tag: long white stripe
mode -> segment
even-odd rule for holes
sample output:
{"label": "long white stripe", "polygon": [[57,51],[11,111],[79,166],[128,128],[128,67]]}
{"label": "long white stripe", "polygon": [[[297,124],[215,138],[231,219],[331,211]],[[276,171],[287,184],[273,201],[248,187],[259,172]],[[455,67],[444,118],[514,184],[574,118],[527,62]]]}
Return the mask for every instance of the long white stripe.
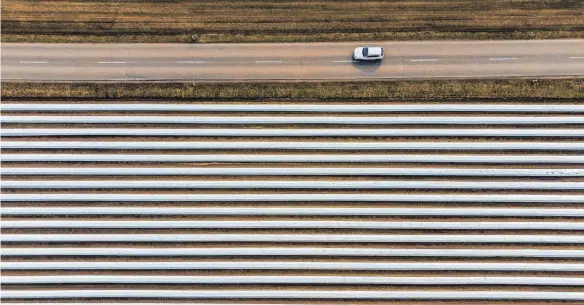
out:
{"label": "long white stripe", "polygon": [[95,290],[91,289],[77,290],[60,290],[2,290],[2,298],[20,298],[29,299],[40,298],[44,299],[59,298],[195,298],[218,299],[234,298],[245,299],[271,298],[282,299],[381,299],[386,300],[397,299],[408,300],[412,299],[433,300],[565,300],[584,300],[584,292],[501,291],[393,291],[333,290],[228,290],[132,290]]}
{"label": "long white stripe", "polygon": [[499,142],[393,142],[312,142],[308,141],[294,142],[257,141],[253,142],[240,141],[176,142],[168,141],[162,142],[146,141],[142,142],[120,141],[2,141],[2,148],[23,149],[130,149],[134,150],[153,149],[171,150],[180,149],[231,149],[235,150],[248,149],[277,149],[300,150],[387,150],[391,149],[402,150],[579,150],[584,150],[584,142],[507,142],[503,141]]}
{"label": "long white stripe", "polygon": [[411,62],[431,62],[438,61],[438,59],[411,59]]}
{"label": "long white stripe", "polygon": [[126,188],[133,189],[223,189],[318,189],[496,189],[519,190],[524,189],[547,190],[584,190],[584,182],[552,182],[530,181],[526,182],[508,181],[425,181],[402,181],[398,180],[370,181],[285,181],[263,180],[243,180],[220,181],[198,180],[163,180],[141,181],[137,180],[85,181],[60,181],[48,180],[26,181],[8,181],[4,180],[1,184],[1,188],[32,189],[122,189]]}
{"label": "long white stripe", "polygon": [[491,61],[500,61],[515,60],[518,58],[514,57],[497,57],[495,58],[490,58]]}
{"label": "long white stripe", "polygon": [[299,220],[289,221],[256,220],[252,221],[132,221],[122,221],[108,220],[104,221],[84,220],[79,221],[69,220],[3,220],[2,227],[6,229],[37,228],[74,228],[97,229],[135,229],[139,228],[160,229],[236,229],[330,229],[353,229],[432,230],[570,230],[579,231],[584,230],[584,222],[480,222],[433,222],[403,221],[399,222],[383,221],[310,221]]}
{"label": "long white stripe", "polygon": [[542,137],[546,136],[561,137],[584,137],[584,129],[193,129],[117,128],[36,128],[12,129],[4,128],[1,132],[1,136],[71,136],[75,135],[108,136],[348,136],[445,136],[484,137],[488,136],[505,137]]}
{"label": "long white stripe", "polygon": [[481,244],[494,243],[513,244],[517,243],[528,244],[584,244],[584,235],[516,235],[435,235],[370,235],[336,234],[1,234],[0,238],[2,242],[17,242],[21,243],[32,242],[153,242],[168,243],[191,242],[293,242],[334,243],[476,243]]}
{"label": "long white stripe", "polygon": [[161,175],[171,175],[175,176],[190,175],[198,176],[215,175],[225,175],[248,176],[254,175],[269,176],[294,176],[298,175],[309,176],[437,176],[491,176],[514,177],[522,176],[529,177],[584,177],[584,169],[558,168],[543,168],[527,169],[505,168],[449,168],[445,167],[437,168],[381,168],[335,167],[319,168],[282,167],[266,168],[238,167],[226,168],[195,167],[173,168],[132,168],[64,167],[51,168],[39,167],[1,167],[0,172],[3,175],[106,175],[122,176],[129,175],[133,176],[140,175],[156,176]]}
{"label": "long white stripe", "polygon": [[427,163],[499,163],[503,164],[512,163],[584,163],[584,155],[459,155],[423,154],[419,155],[377,154],[372,155],[366,154],[337,155],[325,154],[296,154],[292,155],[268,154],[31,154],[23,153],[16,154],[6,153],[2,155],[2,162],[167,162],[171,163],[184,162],[298,162],[306,163],[313,162],[338,162],[349,163],[372,162],[404,162]]}
{"label": "long white stripe", "polygon": [[16,103],[3,103],[0,107],[0,111],[37,111],[50,112],[73,111],[176,111],[181,112],[185,111],[200,112],[244,112],[248,111],[253,112],[538,112],[543,113],[558,112],[575,113],[584,112],[584,105],[580,104],[463,104],[248,104],[226,103],[220,104],[216,103],[202,104],[167,104],[141,103],[121,104],[117,103],[89,104],[72,104],[50,103],[38,104]]}
{"label": "long white stripe", "polygon": [[80,201],[113,202],[123,201],[134,202],[165,202],[170,201],[185,202],[224,201],[228,202],[263,201],[283,202],[287,201],[296,202],[300,201],[341,202],[352,202],[356,201],[369,202],[395,201],[400,202],[488,202],[507,203],[511,202],[520,203],[542,203],[546,202],[557,203],[584,203],[584,195],[510,195],[506,194],[488,195],[479,194],[473,195],[443,194],[432,195],[416,194],[412,195],[408,194],[291,194],[184,194],[177,195],[169,194],[67,194],[1,194],[0,199],[5,202],[12,202],[16,201],[31,202],[53,201],[62,202]]}
{"label": "long white stripe", "polygon": [[554,250],[536,249],[400,249],[390,248],[386,249],[378,248],[305,248],[301,247],[289,248],[266,248],[258,247],[236,248],[228,248],[224,247],[218,248],[124,248],[30,248],[11,248],[3,247],[0,252],[4,256],[350,256],[365,257],[370,256],[395,257],[517,257],[552,258],[584,258],[584,250]]}
{"label": "long white stripe", "polygon": [[481,125],[492,124],[528,124],[532,125],[553,124],[584,124],[584,116],[578,116],[469,116],[465,117],[459,116],[391,116],[375,117],[341,116],[49,116],[24,115],[20,116],[1,116],[0,123],[29,123],[62,124],[81,123],[85,124],[96,123],[108,124],[115,123],[160,124],[392,124],[462,124]]}
{"label": "long white stripe", "polygon": [[324,284],[331,285],[335,284],[348,285],[465,285],[543,285],[566,286],[584,286],[584,278],[562,277],[393,277],[371,276],[151,276],[89,275],[76,275],[72,276],[1,276],[2,284]]}
{"label": "long white stripe", "polygon": [[134,270],[257,270],[373,270],[396,271],[437,270],[466,271],[530,271],[553,272],[577,272],[584,271],[584,264],[572,263],[457,263],[418,263],[400,262],[394,263],[350,262],[290,262],[286,261],[274,262],[270,261],[254,262],[219,262],[215,261],[203,262],[186,262],[182,261],[172,262],[163,261],[149,262],[129,262],[125,261],[105,262],[98,261],[84,262],[65,261],[37,262],[1,262],[2,270]]}
{"label": "long white stripe", "polygon": [[299,207],[287,208],[277,207],[273,208],[265,207],[242,208],[238,207],[217,208],[181,207],[165,207],[161,208],[153,207],[3,207],[0,211],[2,215],[107,215],[226,215],[232,216],[243,215],[258,215],[331,216],[476,216],[489,217],[494,216],[517,217],[584,217],[584,209],[532,208],[317,208],[307,208]]}

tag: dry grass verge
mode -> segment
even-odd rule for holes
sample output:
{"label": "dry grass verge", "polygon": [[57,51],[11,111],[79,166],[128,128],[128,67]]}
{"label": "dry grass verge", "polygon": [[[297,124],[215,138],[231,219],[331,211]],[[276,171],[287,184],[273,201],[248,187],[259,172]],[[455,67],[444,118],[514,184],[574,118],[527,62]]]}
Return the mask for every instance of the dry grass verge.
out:
{"label": "dry grass verge", "polygon": [[161,83],[117,83],[113,84],[77,83],[4,83],[2,89],[3,99],[114,99],[203,99],[207,100],[218,99],[247,99],[251,100],[272,99],[342,99],[439,98],[514,99],[584,99],[584,79],[556,79],[532,80],[516,79],[514,80],[436,80],[383,82],[379,81],[363,82],[332,82],[282,83]]}
{"label": "dry grass verge", "polygon": [[338,0],[301,0],[297,1],[271,0],[204,0],[200,1],[180,0],[44,0],[36,1],[6,0],[3,4],[2,26],[3,32],[2,41],[23,42],[262,42],[380,40],[438,39],[534,39],[557,38],[584,38],[584,0],[533,0],[523,1],[501,0],[468,1],[454,0],[370,0],[360,1]]}

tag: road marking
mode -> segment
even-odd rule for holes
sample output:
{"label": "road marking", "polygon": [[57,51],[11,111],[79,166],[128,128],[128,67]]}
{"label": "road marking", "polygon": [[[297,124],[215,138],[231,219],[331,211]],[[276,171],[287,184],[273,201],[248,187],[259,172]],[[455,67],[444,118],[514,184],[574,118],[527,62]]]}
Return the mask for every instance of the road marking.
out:
{"label": "road marking", "polygon": [[45,64],[49,62],[46,61],[20,61],[20,64]]}
{"label": "road marking", "polygon": [[124,64],[127,62],[99,62],[99,64]]}
{"label": "road marking", "polygon": [[438,59],[413,59],[410,61],[415,62],[431,62],[438,61]]}
{"label": "road marking", "polygon": [[147,79],[141,78],[112,78],[107,80],[111,81],[144,81]]}
{"label": "road marking", "polygon": [[494,61],[498,61],[513,60],[517,60],[517,58],[513,57],[503,57],[501,58],[491,58],[488,60]]}
{"label": "road marking", "polygon": [[357,63],[360,61],[348,60],[337,60],[332,62],[336,63]]}
{"label": "road marking", "polygon": [[571,59],[584,59],[584,57],[568,57]]}
{"label": "road marking", "polygon": [[182,64],[200,64],[205,62],[203,61],[177,61],[177,63]]}
{"label": "road marking", "polygon": [[282,61],[276,61],[269,60],[265,61],[255,61],[255,63],[282,63]]}

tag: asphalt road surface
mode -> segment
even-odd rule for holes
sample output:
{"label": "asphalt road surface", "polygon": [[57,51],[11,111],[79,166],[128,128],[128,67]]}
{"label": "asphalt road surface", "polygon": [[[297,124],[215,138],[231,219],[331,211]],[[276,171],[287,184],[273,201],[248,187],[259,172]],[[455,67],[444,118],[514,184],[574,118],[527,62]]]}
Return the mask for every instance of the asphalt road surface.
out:
{"label": "asphalt road surface", "polygon": [[[190,81],[287,80],[329,80],[442,78],[564,76],[584,76],[584,40],[532,40],[528,41],[427,41],[423,42],[329,43],[243,44],[28,44],[3,43],[2,48],[2,77],[4,81]],[[383,62],[363,63],[353,61],[351,55],[354,48],[362,45],[378,45],[384,47],[386,57]]]}

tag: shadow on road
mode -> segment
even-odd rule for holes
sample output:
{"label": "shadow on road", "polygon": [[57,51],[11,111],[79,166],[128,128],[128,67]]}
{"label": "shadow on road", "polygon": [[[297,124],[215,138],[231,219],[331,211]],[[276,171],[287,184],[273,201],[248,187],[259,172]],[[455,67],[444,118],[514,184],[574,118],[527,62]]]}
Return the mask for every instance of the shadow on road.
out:
{"label": "shadow on road", "polygon": [[352,63],[353,67],[354,67],[365,73],[371,73],[375,72],[381,65],[383,61],[379,60],[377,61],[363,61],[359,62],[355,61]]}

